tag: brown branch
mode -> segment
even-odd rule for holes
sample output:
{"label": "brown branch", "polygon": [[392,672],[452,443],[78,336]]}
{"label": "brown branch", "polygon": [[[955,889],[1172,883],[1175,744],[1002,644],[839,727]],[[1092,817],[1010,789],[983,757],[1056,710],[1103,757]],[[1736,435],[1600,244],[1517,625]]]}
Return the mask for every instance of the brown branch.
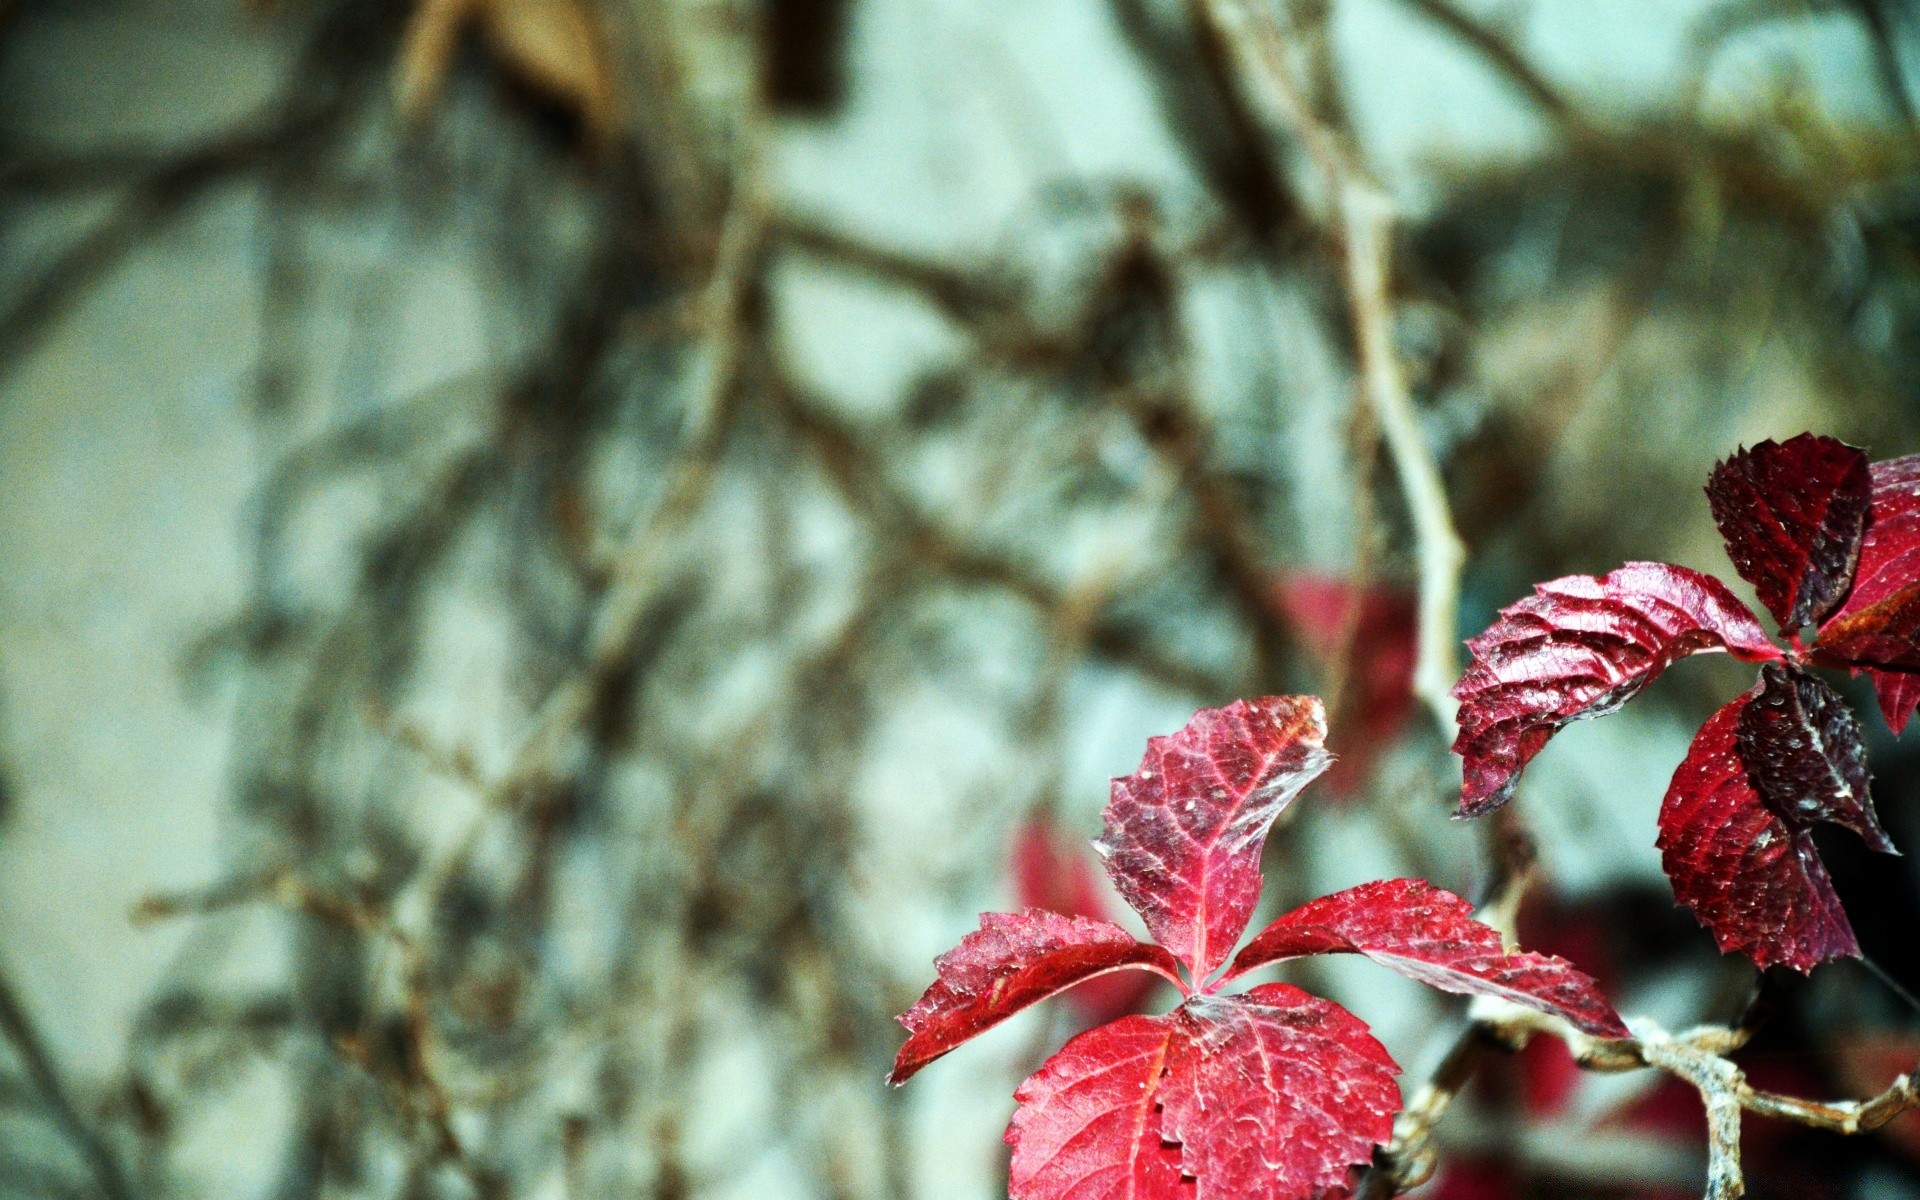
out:
{"label": "brown branch", "polygon": [[1704,1025],[1672,1034],[1645,1017],[1627,1019],[1634,1036],[1621,1039],[1596,1038],[1571,1028],[1564,1020],[1494,998],[1479,997],[1470,1008],[1471,1023],[1440,1068],[1397,1118],[1394,1136],[1356,1193],[1356,1200],[1384,1200],[1424,1181],[1433,1169],[1432,1139],[1435,1126],[1471,1074],[1471,1067],[1485,1048],[1521,1049],[1536,1035],[1559,1037],[1583,1070],[1611,1073],[1653,1068],[1687,1081],[1700,1094],[1708,1119],[1709,1147],[1705,1200],[1735,1200],[1746,1193],[1739,1152],[1740,1119],[1745,1112],[1847,1136],[1876,1130],[1902,1113],[1920,1108],[1920,1068],[1900,1076],[1882,1092],[1865,1100],[1815,1101],[1754,1089],[1731,1058],[1753,1036],[1751,1026]]}
{"label": "brown branch", "polygon": [[790,384],[780,384],[771,396],[777,413],[814,454],[833,488],[884,536],[902,543],[904,559],[964,582],[1001,589],[1055,619],[1085,624],[1085,643],[1089,650],[1205,702],[1232,693],[1233,682],[1162,654],[1123,625],[1093,612],[1071,612],[1075,607],[1110,598],[1105,589],[1063,591],[1008,558],[973,547],[939,525],[888,484],[878,458],[851,429],[829,416],[823,405],[802,398]]}
{"label": "brown branch", "polygon": [[1473,51],[1504,81],[1554,122],[1564,125],[1584,125],[1584,119],[1571,101],[1527,60],[1509,38],[1490,24],[1462,10],[1447,0],[1401,0],[1405,5],[1441,28],[1458,42]]}

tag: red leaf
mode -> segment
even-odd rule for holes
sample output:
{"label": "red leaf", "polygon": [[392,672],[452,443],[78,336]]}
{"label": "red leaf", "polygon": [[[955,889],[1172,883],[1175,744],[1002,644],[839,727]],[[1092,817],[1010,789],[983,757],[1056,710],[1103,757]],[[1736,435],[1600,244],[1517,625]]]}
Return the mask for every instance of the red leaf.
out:
{"label": "red leaf", "polygon": [[1823,657],[1846,664],[1866,664],[1903,670],[1920,670],[1920,580],[1873,604],[1838,615],[1820,630],[1818,646]]}
{"label": "red leaf", "polygon": [[1158,942],[1187,964],[1195,979],[1204,978],[1228,956],[1251,916],[1260,891],[1259,858],[1270,826],[1287,804],[1327,766],[1324,713],[1316,697],[1284,696],[1245,701],[1197,713],[1185,728],[1170,737],[1152,737],[1138,772],[1113,780],[1103,836],[1095,844],[1117,889],[1141,916]]}
{"label": "red leaf", "polygon": [[[1920,581],[1920,454],[1872,464],[1870,471],[1873,486],[1870,524],[1860,549],[1854,585],[1843,606],[1821,627],[1818,646],[1822,656],[1856,668],[1894,665],[1865,656],[1870,653],[1886,654],[1886,646],[1864,641],[1849,645],[1849,631],[1856,635],[1874,632],[1871,621],[1856,624],[1855,617],[1890,601]],[[1885,670],[1869,671],[1889,725],[1898,733],[1920,700],[1920,681]],[[1895,604],[1892,611],[1881,611],[1884,620],[1905,606]]]}
{"label": "red leaf", "polygon": [[979,930],[964,937],[955,949],[935,960],[938,978],[899,1020],[911,1033],[898,1055],[889,1080],[897,1086],[933,1060],[1034,1003],[1103,972],[1140,967],[1177,979],[1177,963],[1161,948],[1139,942],[1122,929],[1109,923],[1030,909],[1017,914],[983,913]]}
{"label": "red leaf", "polygon": [[1716,466],[1706,487],[1713,515],[1737,571],[1750,583],[1783,630],[1794,630],[1824,618],[1848,594],[1867,524],[1872,486],[1865,452],[1832,438],[1804,433],[1781,443],[1766,440]]}
{"label": "red leaf", "polygon": [[1920,673],[1884,670],[1868,668],[1866,672],[1876,692],[1876,696],[1885,721],[1896,734],[1902,730],[1920,703]]}
{"label": "red leaf", "polygon": [[1804,973],[1825,960],[1860,953],[1855,937],[1809,834],[1782,821],[1752,787],[1737,748],[1737,725],[1754,692],[1725,705],[1703,725],[1673,778],[1660,812],[1658,845],[1677,900],[1689,908],[1713,935],[1722,952],[1741,951],[1762,969],[1782,962]]}
{"label": "red leaf", "polygon": [[1194,1183],[1181,1177],[1179,1150],[1162,1139],[1159,1094],[1176,1025],[1174,1018],[1132,1016],[1075,1036],[1014,1092],[1018,1107],[1005,1134],[1011,1153],[1010,1193],[1014,1200],[1192,1200]]}
{"label": "red leaf", "polygon": [[1339,1006],[1284,984],[1269,984],[1237,997],[1197,997],[1175,1012],[1181,1033],[1173,1040],[1167,1079],[1161,1088],[1163,1137],[1180,1143],[1183,1171],[1197,1179],[1197,1200],[1301,1200],[1350,1185],[1352,1167],[1371,1161],[1374,1146],[1388,1140],[1402,1098],[1393,1078],[1400,1069],[1358,1018]]}
{"label": "red leaf", "polygon": [[1789,825],[1802,828],[1821,821],[1838,824],[1857,832],[1875,851],[1896,851],[1878,821],[1871,802],[1865,752],[1856,720],[1844,701],[1825,683],[1794,668],[1771,663],[1763,668],[1760,684],[1740,713],[1735,728],[1736,749],[1761,800]]}
{"label": "red leaf", "polygon": [[1447,993],[1492,995],[1563,1017],[1588,1033],[1606,1037],[1628,1037],[1627,1029],[1592,979],[1564,959],[1532,953],[1507,953],[1498,931],[1472,918],[1472,907],[1458,896],[1413,878],[1371,882],[1315,900],[1277,919],[1251,941],[1234,961],[1229,977],[1284,959],[1323,953],[1356,953]]}
{"label": "red leaf", "polygon": [[[1341,576],[1305,572],[1289,574],[1279,581],[1274,592],[1279,607],[1299,633],[1301,643],[1325,672],[1345,671],[1346,693],[1333,717],[1332,748],[1338,753],[1325,781],[1337,796],[1352,796],[1363,787],[1379,754],[1392,743],[1416,711],[1412,685],[1417,656],[1417,598],[1404,588],[1375,585],[1361,590]],[[1343,649],[1350,652],[1345,664],[1339,661]],[[1351,645],[1345,641],[1351,626]]]}
{"label": "red leaf", "polygon": [[1719,581],[1686,568],[1658,563],[1628,563],[1605,577],[1571,576],[1537,585],[1536,593],[1503,610],[1493,626],[1467,643],[1475,659],[1452,690],[1461,705],[1455,751],[1465,760],[1460,816],[1477,816],[1498,808],[1510,798],[1519,772],[1568,721],[1609,713],[1632,697],[1676,660],[1695,653],[1726,651],[1753,662],[1782,658],[1750,611]]}
{"label": "red leaf", "polygon": [[[1110,920],[1119,905],[1108,884],[1097,871],[1088,844],[1063,837],[1047,815],[1037,814],[1022,827],[1015,838],[1012,865],[1017,896],[1022,906],[1100,920]],[[1088,1024],[1100,1024],[1134,1012],[1154,988],[1155,977],[1138,972],[1117,972],[1092,979],[1072,990],[1067,998],[1081,1011]]]}

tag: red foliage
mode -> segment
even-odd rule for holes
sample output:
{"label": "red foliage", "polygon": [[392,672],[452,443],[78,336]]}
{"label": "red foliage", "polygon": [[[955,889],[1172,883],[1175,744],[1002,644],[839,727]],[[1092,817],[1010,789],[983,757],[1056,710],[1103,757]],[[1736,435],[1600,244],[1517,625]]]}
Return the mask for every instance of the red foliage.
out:
{"label": "red foliage", "polygon": [[1751,698],[1745,695],[1719,710],[1700,730],[1674,776],[1660,811],[1658,845],[1676,896],[1713,935],[1722,952],[1743,951],[1761,968],[1782,962],[1804,972],[1828,958],[1859,953],[1855,937],[1809,834],[1785,823],[1755,792],[1736,747],[1736,727]]}
{"label": "red foliage", "polygon": [[[1824,820],[1855,830],[1875,851],[1894,851],[1871,806],[1863,742],[1855,719],[1835,692],[1802,669],[1809,660],[1870,672],[1890,726],[1900,728],[1920,701],[1920,456],[1870,466],[1863,452],[1831,438],[1803,434],[1780,445],[1767,440],[1715,467],[1706,490],[1730,557],[1790,637],[1785,652],[1768,640],[1750,611],[1712,578],[1665,564],[1630,563],[1602,579],[1577,575],[1543,584],[1468,644],[1476,659],[1453,689],[1462,704],[1456,751],[1464,757],[1461,816],[1477,816],[1507,802],[1522,768],[1566,722],[1618,708],[1674,661],[1691,653],[1722,650],[1764,665],[1759,685],[1706,723],[1675,776],[1662,809],[1658,843],[1678,900],[1694,912],[1724,950],[1742,950],[1761,966],[1783,962],[1804,972],[1830,957],[1859,951],[1806,828]],[[1797,630],[1822,620],[1815,646],[1803,646]]]}
{"label": "red foliage", "polygon": [[1751,613],[1720,581],[1679,566],[1635,561],[1602,578],[1571,576],[1537,585],[1535,594],[1503,610],[1494,626],[1467,643],[1475,659],[1452,690],[1461,703],[1455,751],[1465,760],[1461,816],[1477,816],[1498,808],[1510,799],[1520,771],[1568,721],[1613,712],[1682,656],[1723,650],[1754,662],[1782,657]]}
{"label": "red foliage", "polygon": [[[1011,1190],[1016,1200],[1162,1200],[1194,1193],[1195,1199],[1331,1200],[1346,1193],[1354,1169],[1388,1138],[1400,1102],[1394,1062],[1361,1022],[1339,1006],[1280,983],[1219,995],[1226,980],[1279,957],[1354,951],[1451,991],[1494,992],[1564,1016],[1597,1033],[1625,1033],[1593,982],[1559,960],[1505,952],[1497,932],[1473,920],[1463,900],[1420,881],[1398,880],[1351,890],[1298,909],[1262,936],[1273,953],[1246,958],[1222,979],[1207,979],[1237,943],[1259,894],[1259,849],[1276,814],[1327,765],[1321,705],[1312,697],[1272,697],[1201,712],[1173,738],[1152,738],[1139,772],[1114,781],[1102,842],[1112,880],[1168,949],[1143,945],[1109,923],[1036,911],[983,916],[981,928],[937,961],[938,979],[902,1019],[911,1032],[892,1073],[896,1084],[939,1055],[1031,1003],[1105,971],[1134,966],[1173,975],[1186,998],[1168,1017],[1126,1017],[1074,1038],[1015,1092],[1020,1105],[1009,1127]],[[1185,960],[1191,976],[1179,980],[1172,950]]]}
{"label": "red foliage", "polygon": [[1851,829],[1877,851],[1891,852],[1895,849],[1878,821],[1868,794],[1869,775],[1858,725],[1845,703],[1827,684],[1792,667],[1771,664],[1763,669],[1761,682],[1736,719],[1736,750],[1762,800],[1789,825],[1799,828],[1826,821]]}
{"label": "red foliage", "polygon": [[1162,1138],[1159,1105],[1169,1048],[1177,1029],[1174,1018],[1133,1016],[1084,1032],[1070,1041],[1014,1092],[1018,1107],[1004,1137],[1011,1148],[1010,1195],[1018,1200],[1191,1200],[1194,1181],[1182,1178],[1180,1149]]}
{"label": "red foliage", "polygon": [[890,1080],[900,1084],[932,1060],[1042,999],[1102,973],[1129,968],[1155,970],[1175,979],[1176,964],[1163,948],[1139,942],[1118,925],[1030,908],[1018,914],[983,914],[979,930],[964,937],[956,948],[936,960],[937,980],[900,1019],[912,1034],[899,1053]]}
{"label": "red foliage", "polygon": [[[1119,909],[1118,896],[1099,873],[1088,845],[1064,837],[1049,817],[1040,813],[1024,824],[1015,836],[1011,867],[1020,906],[1104,921],[1114,920]],[[1068,996],[1089,1025],[1107,1022],[1137,1011],[1156,985],[1156,977],[1139,972],[1120,971],[1101,975],[1074,987]]]}
{"label": "red foliage", "polygon": [[1374,1145],[1387,1141],[1402,1100],[1395,1080],[1400,1068],[1360,1020],[1341,1007],[1285,984],[1268,984],[1237,998],[1199,996],[1182,1007],[1163,1094],[1162,1137],[1180,1144],[1184,1170],[1196,1178],[1198,1200],[1288,1200],[1348,1185],[1351,1167],[1371,1161]]}
{"label": "red foliage", "polygon": [[1764,441],[1716,466],[1706,487],[1713,515],[1731,559],[1785,632],[1824,619],[1848,592],[1868,521],[1872,486],[1865,454],[1834,439],[1804,433],[1783,443]]}
{"label": "red foliage", "polygon": [[1150,738],[1139,771],[1113,782],[1104,835],[1095,843],[1120,894],[1138,911],[1156,940],[1184,962],[1197,979],[1211,973],[1228,955],[1249,921],[1260,891],[1259,859],[1271,824],[1304,786],[1325,770],[1331,759],[1323,747],[1326,730],[1321,701],[1312,697],[1270,697],[1200,712],[1176,735]]}
{"label": "red foliage", "polygon": [[1866,669],[1876,689],[1884,716],[1892,730],[1901,731],[1920,700],[1920,675],[1912,664],[1911,626],[1906,629],[1907,643],[1886,645],[1890,625],[1909,619],[1911,593],[1920,579],[1920,454],[1873,464],[1870,471],[1872,483],[1871,522],[1860,546],[1852,590],[1845,602],[1820,629],[1818,651],[1822,659],[1857,670]]}
{"label": "red foliage", "polygon": [[1460,898],[1420,880],[1401,879],[1368,883],[1315,900],[1277,919],[1251,941],[1234,961],[1229,978],[1266,964],[1316,953],[1356,953],[1442,991],[1495,996],[1559,1015],[1589,1033],[1607,1037],[1627,1037],[1628,1031],[1588,977],[1563,959],[1534,953],[1507,953],[1497,930],[1472,919],[1472,908]]}

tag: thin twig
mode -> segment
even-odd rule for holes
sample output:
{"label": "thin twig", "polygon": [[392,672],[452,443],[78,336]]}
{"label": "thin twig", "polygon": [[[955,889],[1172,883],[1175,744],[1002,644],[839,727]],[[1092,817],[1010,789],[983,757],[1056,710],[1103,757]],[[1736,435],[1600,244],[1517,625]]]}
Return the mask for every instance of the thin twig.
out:
{"label": "thin twig", "polygon": [[1583,119],[1573,103],[1526,58],[1506,35],[1487,22],[1464,11],[1447,0],[1401,0],[1406,6],[1425,17],[1478,55],[1497,75],[1554,122],[1565,125],[1584,124]]}
{"label": "thin twig", "polygon": [[1344,274],[1358,370],[1365,398],[1374,408],[1408,506],[1416,536],[1420,581],[1420,615],[1414,687],[1450,741],[1457,707],[1449,692],[1457,674],[1455,649],[1459,580],[1466,553],[1454,527],[1441,474],[1423,434],[1393,342],[1393,314],[1390,291],[1393,220],[1390,202],[1347,141],[1315,116],[1287,61],[1282,33],[1269,11],[1246,0],[1194,0],[1223,38],[1235,47],[1235,58],[1246,84],[1277,133],[1291,137],[1305,149],[1321,180],[1329,237],[1343,252]]}
{"label": "thin twig", "polygon": [[1647,1018],[1627,1018],[1631,1038],[1601,1039],[1572,1028],[1564,1020],[1496,998],[1477,997],[1470,1008],[1471,1023],[1432,1079],[1419,1091],[1396,1122],[1394,1137],[1356,1193],[1356,1200],[1384,1200],[1423,1181],[1432,1173],[1432,1130],[1470,1075],[1481,1046],[1518,1050],[1539,1034],[1560,1038],[1583,1070],[1608,1073],[1654,1068],[1686,1081],[1700,1094],[1708,1117],[1709,1149],[1706,1200],[1736,1200],[1745,1193],[1739,1150],[1740,1119],[1743,1111],[1849,1136],[1876,1130],[1900,1114],[1920,1107],[1920,1080],[1913,1071],[1902,1075],[1880,1093],[1865,1100],[1813,1101],[1754,1089],[1730,1056],[1746,1045],[1754,1031],[1750,1025],[1702,1025],[1673,1034]]}

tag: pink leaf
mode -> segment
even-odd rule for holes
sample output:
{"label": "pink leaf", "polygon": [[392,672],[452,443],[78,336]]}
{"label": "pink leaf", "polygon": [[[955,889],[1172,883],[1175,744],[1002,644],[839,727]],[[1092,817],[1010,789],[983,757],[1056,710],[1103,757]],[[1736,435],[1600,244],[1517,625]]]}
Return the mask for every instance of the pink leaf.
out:
{"label": "pink leaf", "polygon": [[1018,1107],[1005,1135],[1011,1149],[1010,1193],[1014,1200],[1192,1200],[1194,1183],[1181,1177],[1178,1149],[1162,1140],[1159,1094],[1176,1025],[1174,1018],[1133,1016],[1090,1030],[1072,1039],[1014,1092]]}
{"label": "pink leaf", "polygon": [[1809,834],[1786,823],[1765,804],[1752,786],[1736,745],[1737,726],[1753,692],[1722,707],[1702,727],[1673,778],[1660,811],[1658,845],[1677,900],[1690,909],[1714,937],[1722,952],[1741,951],[1762,969],[1781,962],[1804,973],[1827,959],[1860,953],[1855,937]]}
{"label": "pink leaf", "polygon": [[1478,816],[1501,806],[1510,798],[1519,772],[1568,721],[1613,712],[1679,658],[1698,653],[1725,651],[1751,661],[1772,661],[1783,657],[1750,612],[1720,581],[1685,568],[1661,563],[1629,562],[1605,577],[1569,576],[1536,586],[1536,593],[1503,610],[1493,626],[1467,643],[1475,659],[1452,690],[1461,703],[1455,751],[1465,760],[1460,816]]}
{"label": "pink leaf", "polygon": [[1277,919],[1251,941],[1235,959],[1229,977],[1279,960],[1322,953],[1356,953],[1445,992],[1495,996],[1563,1017],[1584,1031],[1606,1037],[1626,1037],[1629,1033],[1594,981],[1562,958],[1530,953],[1507,953],[1498,931],[1472,918],[1472,907],[1459,897],[1415,878],[1371,882],[1315,900]]}
{"label": "pink leaf", "polygon": [[1103,835],[1096,845],[1120,894],[1136,909],[1158,942],[1187,964],[1196,980],[1205,977],[1227,957],[1250,918],[1260,891],[1259,859],[1269,828],[1300,790],[1327,767],[1324,714],[1318,698],[1282,696],[1240,702],[1197,713],[1185,728],[1170,737],[1152,737],[1138,772],[1113,781]]}
{"label": "pink leaf", "polygon": [[[1063,837],[1050,818],[1038,813],[1016,833],[1012,865],[1017,896],[1022,906],[1099,920],[1110,920],[1119,904],[1110,884],[1098,873],[1089,843]],[[1157,983],[1152,975],[1136,972],[1116,972],[1096,977],[1073,989],[1067,997],[1082,1013],[1089,1024],[1105,1023],[1135,1011]]]}
{"label": "pink leaf", "polygon": [[[1856,669],[1889,667],[1886,624],[1906,608],[1897,596],[1920,582],[1920,454],[1872,464],[1870,471],[1873,486],[1870,523],[1860,549],[1852,590],[1839,610],[1821,627],[1818,647],[1822,657]],[[1888,723],[1898,733],[1920,700],[1920,682],[1901,671],[1869,670]],[[1861,615],[1878,607],[1880,614],[1861,620]],[[1862,635],[1877,635],[1878,646]]]}
{"label": "pink leaf", "polygon": [[1177,963],[1161,948],[1139,942],[1124,930],[1108,923],[1031,909],[1015,914],[983,913],[979,930],[964,937],[956,948],[936,960],[938,978],[900,1019],[911,1034],[898,1055],[889,1080],[897,1086],[933,1060],[1034,1003],[1106,971],[1141,967],[1177,980]]}
{"label": "pink leaf", "polygon": [[1737,571],[1750,583],[1783,630],[1794,630],[1825,617],[1848,594],[1869,516],[1871,485],[1867,458],[1863,451],[1832,438],[1804,433],[1781,443],[1766,440],[1716,466],[1706,487],[1713,515]]}
{"label": "pink leaf", "polygon": [[1857,832],[1875,851],[1896,851],[1877,819],[1868,790],[1869,776],[1857,721],[1841,697],[1825,683],[1794,668],[1771,663],[1762,669],[1762,679],[1736,721],[1736,749],[1761,800],[1791,826],[1805,827],[1820,821],[1838,824]]}
{"label": "pink leaf", "polygon": [[1162,1136],[1179,1143],[1183,1170],[1197,1180],[1197,1200],[1302,1200],[1350,1185],[1352,1167],[1370,1162],[1374,1147],[1388,1140],[1401,1099],[1394,1077],[1400,1069],[1358,1018],[1339,1006],[1284,984],[1269,984],[1237,997],[1196,997],[1174,1013],[1181,1032],[1172,1042],[1167,1080],[1161,1085]]}

